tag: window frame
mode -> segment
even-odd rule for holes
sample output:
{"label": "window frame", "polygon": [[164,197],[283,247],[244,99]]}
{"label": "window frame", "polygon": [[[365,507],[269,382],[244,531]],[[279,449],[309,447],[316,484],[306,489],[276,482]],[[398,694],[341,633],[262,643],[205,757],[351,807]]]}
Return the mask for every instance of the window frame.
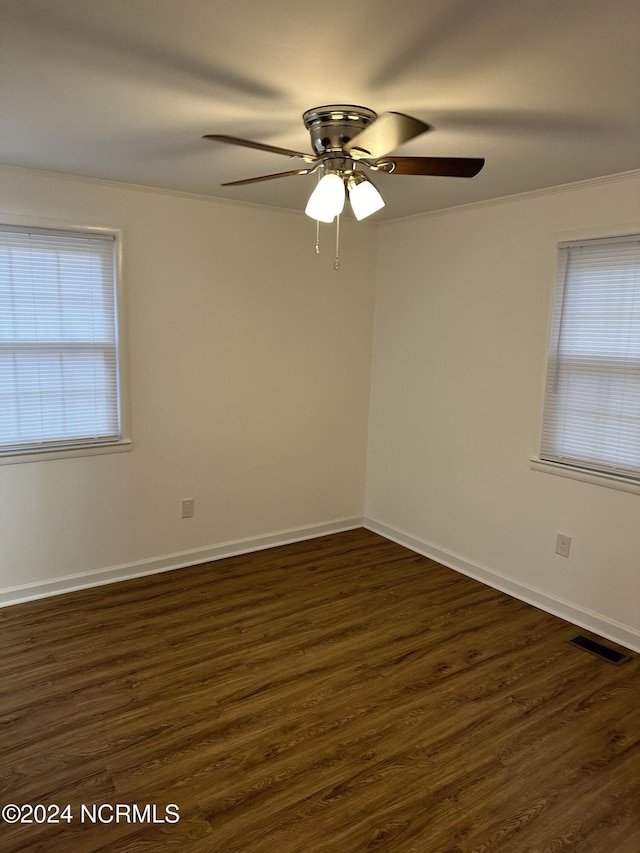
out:
{"label": "window frame", "polygon": [[630,475],[622,471],[618,473],[608,470],[598,470],[594,462],[594,467],[546,458],[541,453],[544,425],[546,393],[551,352],[555,316],[554,312],[557,303],[559,282],[559,270],[562,263],[560,249],[568,244],[597,240],[620,240],[640,236],[640,221],[634,221],[607,228],[591,228],[559,232],[552,235],[549,248],[552,273],[547,313],[548,321],[543,377],[542,381],[538,439],[537,445],[538,451],[530,456],[530,468],[535,471],[554,475],[629,493],[640,494],[640,478],[634,474]]}
{"label": "window frame", "polygon": [[118,440],[92,443],[64,444],[48,447],[19,448],[0,452],[0,466],[28,462],[34,462],[127,452],[131,450],[129,390],[128,379],[128,334],[126,319],[124,268],[124,230],[118,227],[78,225],[73,223],[39,219],[26,216],[4,215],[0,213],[0,227],[8,230],[27,231],[31,229],[46,234],[65,236],[112,238],[114,246],[115,301],[116,365],[118,402],[120,425],[120,436]]}

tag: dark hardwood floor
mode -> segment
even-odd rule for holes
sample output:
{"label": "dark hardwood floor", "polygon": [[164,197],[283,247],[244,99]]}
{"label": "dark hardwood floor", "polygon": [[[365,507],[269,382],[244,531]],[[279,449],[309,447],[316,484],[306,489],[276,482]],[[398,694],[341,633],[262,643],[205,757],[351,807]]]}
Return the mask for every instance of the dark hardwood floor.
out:
{"label": "dark hardwood floor", "polygon": [[[566,643],[577,632],[568,624],[473,581],[367,531],[358,530],[200,566],[0,609],[0,803],[71,806],[69,823],[13,825],[0,821],[0,853],[91,853],[97,851],[216,853],[349,853],[376,850],[398,853],[559,853],[638,853],[640,847],[640,665],[638,656],[618,668]],[[81,821],[81,805],[103,807],[102,822]],[[167,804],[179,806],[179,823],[159,822],[174,814]],[[145,822],[128,822],[132,815],[135,803]],[[111,821],[116,803],[126,808]]]}

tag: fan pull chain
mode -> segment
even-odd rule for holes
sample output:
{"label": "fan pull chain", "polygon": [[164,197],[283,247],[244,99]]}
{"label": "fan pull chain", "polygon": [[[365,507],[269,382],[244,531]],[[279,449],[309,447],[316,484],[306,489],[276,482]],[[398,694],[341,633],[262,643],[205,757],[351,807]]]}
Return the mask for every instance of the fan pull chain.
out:
{"label": "fan pull chain", "polygon": [[[316,219],[316,232],[315,253],[318,255],[320,252],[320,221]],[[318,170],[316,177],[317,184],[319,184],[321,177],[322,172]]]}
{"label": "fan pull chain", "polygon": [[334,270],[340,270],[339,248],[340,242],[340,217],[339,213],[336,217],[336,252],[334,264]]}

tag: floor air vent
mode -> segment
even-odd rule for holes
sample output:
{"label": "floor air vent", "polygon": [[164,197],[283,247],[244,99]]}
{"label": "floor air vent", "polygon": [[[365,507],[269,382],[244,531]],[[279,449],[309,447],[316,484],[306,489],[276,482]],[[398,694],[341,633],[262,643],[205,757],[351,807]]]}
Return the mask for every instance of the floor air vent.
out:
{"label": "floor air vent", "polygon": [[579,635],[568,641],[568,642],[606,661],[615,665],[619,665],[631,660],[631,656],[625,654],[617,651],[598,642],[581,635]]}

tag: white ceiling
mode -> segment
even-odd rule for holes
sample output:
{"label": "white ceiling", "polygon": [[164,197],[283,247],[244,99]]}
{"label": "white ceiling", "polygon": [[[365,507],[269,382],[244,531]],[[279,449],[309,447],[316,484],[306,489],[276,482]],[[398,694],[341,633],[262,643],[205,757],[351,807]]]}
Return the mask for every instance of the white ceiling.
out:
{"label": "white ceiling", "polygon": [[474,179],[378,175],[375,179],[388,204],[374,219],[387,219],[640,168],[640,4],[635,0],[379,0],[307,2],[296,0],[0,0],[0,162],[300,210],[315,183],[315,176],[291,177],[243,187],[221,188],[220,182],[298,168],[298,163],[281,156],[201,140],[204,133],[224,133],[307,151],[310,142],[300,116],[308,108],[331,103],[349,103],[413,114],[436,128],[399,149],[403,155],[486,157],[485,169]]}

